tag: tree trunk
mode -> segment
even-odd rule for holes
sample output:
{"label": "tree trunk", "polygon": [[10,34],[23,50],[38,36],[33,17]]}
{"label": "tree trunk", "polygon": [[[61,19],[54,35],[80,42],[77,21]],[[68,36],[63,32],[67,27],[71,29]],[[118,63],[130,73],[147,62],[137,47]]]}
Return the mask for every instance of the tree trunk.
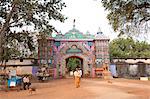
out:
{"label": "tree trunk", "polygon": [[3,50],[4,38],[4,33],[1,33],[0,36],[0,62],[2,62],[3,58]]}
{"label": "tree trunk", "polygon": [[13,15],[13,10],[14,12],[15,6],[17,4],[13,3],[12,5],[12,9],[11,10],[7,15],[6,21],[5,22],[0,29],[0,63],[3,59],[3,50],[4,46],[3,45],[5,42],[5,35],[6,31],[9,26],[10,21]]}

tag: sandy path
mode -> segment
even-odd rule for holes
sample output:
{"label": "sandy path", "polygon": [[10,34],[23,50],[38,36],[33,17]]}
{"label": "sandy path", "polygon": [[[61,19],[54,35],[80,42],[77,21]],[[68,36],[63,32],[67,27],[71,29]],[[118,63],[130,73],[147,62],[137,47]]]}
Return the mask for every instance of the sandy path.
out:
{"label": "sandy path", "polygon": [[15,92],[17,91],[1,92],[0,93],[0,99],[41,99],[150,99],[150,82],[146,82],[127,80],[115,80],[111,81],[114,83],[108,83],[107,81],[96,79],[82,79],[80,88],[75,88],[73,79],[63,79],[59,80],[53,80],[47,83],[37,83],[31,84],[37,88],[37,92],[31,95],[30,95],[27,90],[23,91]]}

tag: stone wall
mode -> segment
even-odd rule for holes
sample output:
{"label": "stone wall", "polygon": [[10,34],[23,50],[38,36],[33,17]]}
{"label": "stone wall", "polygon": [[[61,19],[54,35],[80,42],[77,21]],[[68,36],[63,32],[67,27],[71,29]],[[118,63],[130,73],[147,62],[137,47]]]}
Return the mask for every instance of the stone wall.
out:
{"label": "stone wall", "polygon": [[138,65],[129,65],[129,76],[137,76],[138,72]]}
{"label": "stone wall", "polygon": [[141,71],[141,70],[138,69],[142,69],[138,67],[142,65],[135,64],[116,64],[116,68],[118,76],[119,77],[124,77],[122,78],[127,77],[135,77],[146,76],[150,76],[150,65],[143,64],[145,65],[142,66],[145,66],[145,68],[146,69],[142,70],[143,74],[141,75],[139,71]]}
{"label": "stone wall", "polygon": [[150,75],[150,65],[147,65],[146,68],[146,72],[149,77]]}

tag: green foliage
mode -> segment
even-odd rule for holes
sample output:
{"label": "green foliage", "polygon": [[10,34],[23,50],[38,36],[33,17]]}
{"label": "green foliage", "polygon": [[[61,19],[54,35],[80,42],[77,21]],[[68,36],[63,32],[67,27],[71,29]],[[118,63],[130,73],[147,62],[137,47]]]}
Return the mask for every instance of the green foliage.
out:
{"label": "green foliage", "polygon": [[52,30],[52,26],[49,23],[50,20],[52,19],[57,20],[61,20],[59,21],[63,22],[65,18],[64,17],[60,12],[63,8],[64,6],[65,8],[65,3],[62,2],[62,0],[28,0],[3,0],[1,1],[0,2],[0,17],[5,21],[0,21],[1,22],[0,24],[4,24],[8,16],[11,12],[12,10],[11,20],[9,20],[9,26],[7,26],[7,28],[12,27],[20,27],[28,25],[32,25],[33,24],[36,30],[37,29],[42,31],[46,31],[48,29]]}
{"label": "green foliage", "polygon": [[108,13],[107,17],[115,32],[116,31],[120,31],[120,35],[125,34],[131,35],[134,36],[134,34],[141,33],[144,29],[144,32],[150,32],[150,29],[148,24],[150,21],[150,11],[149,13],[150,7],[150,0],[102,0],[102,3],[105,8],[109,13]]}
{"label": "green foliage", "polygon": [[[15,49],[17,52],[18,54],[18,46],[15,45],[22,45],[26,49],[30,49],[31,52],[35,50],[35,42],[33,36],[36,34],[34,33],[29,33],[28,31],[16,32],[15,29],[18,28],[22,29],[22,27],[27,26],[33,26],[35,31],[39,32],[42,35],[47,35],[47,34],[51,35],[52,31],[56,29],[50,24],[50,20],[58,20],[62,22],[64,22],[65,18],[64,15],[61,14],[62,9],[67,6],[65,4],[65,3],[60,0],[0,0],[0,61],[4,59],[5,57],[4,53],[12,54],[13,53],[4,52],[6,48],[11,50]],[[15,31],[13,33],[12,30],[14,30]]]}
{"label": "green foliage", "polygon": [[80,66],[80,62],[81,60],[77,58],[69,58],[67,63],[67,67],[70,71],[74,71],[78,65],[79,66]]}
{"label": "green foliage", "polygon": [[150,58],[150,50],[149,52],[150,48],[150,44],[147,43],[143,41],[142,42],[136,41],[135,41],[131,38],[125,38],[127,39],[121,38],[117,39],[116,39],[111,42],[110,43],[110,57],[113,58]]}

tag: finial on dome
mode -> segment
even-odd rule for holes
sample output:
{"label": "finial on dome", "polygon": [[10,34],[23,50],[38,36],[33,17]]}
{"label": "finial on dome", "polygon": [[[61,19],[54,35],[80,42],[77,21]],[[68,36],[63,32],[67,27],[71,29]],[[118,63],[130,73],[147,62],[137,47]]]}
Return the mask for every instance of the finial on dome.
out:
{"label": "finial on dome", "polygon": [[75,28],[75,18],[73,21],[73,28]]}
{"label": "finial on dome", "polygon": [[90,32],[88,31],[86,31],[86,34],[90,34]]}
{"label": "finial on dome", "polygon": [[62,34],[61,30],[60,29],[59,34]]}

